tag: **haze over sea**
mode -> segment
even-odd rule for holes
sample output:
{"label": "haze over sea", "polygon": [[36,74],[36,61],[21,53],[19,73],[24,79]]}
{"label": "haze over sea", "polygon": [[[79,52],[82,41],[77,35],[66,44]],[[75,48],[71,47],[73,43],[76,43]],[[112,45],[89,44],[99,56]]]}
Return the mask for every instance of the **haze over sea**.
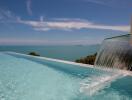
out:
{"label": "haze over sea", "polygon": [[96,53],[99,49],[100,45],[69,45],[63,46],[65,45],[61,46],[63,45],[59,46],[61,45],[57,46],[0,46],[0,51],[11,51],[21,53],[28,54],[29,52],[33,52],[32,51],[37,53],[41,55],[39,56],[42,56],[52,58],[59,59],[63,60],[74,61],[79,58],[84,57],[88,55]]}

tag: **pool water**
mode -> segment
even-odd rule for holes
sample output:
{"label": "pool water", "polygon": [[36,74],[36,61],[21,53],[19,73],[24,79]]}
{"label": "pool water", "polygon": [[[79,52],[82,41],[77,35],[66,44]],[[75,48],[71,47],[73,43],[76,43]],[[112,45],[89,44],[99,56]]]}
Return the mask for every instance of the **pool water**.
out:
{"label": "pool water", "polygon": [[61,62],[49,61],[45,59],[42,59],[35,57],[21,55],[6,53],[1,52],[0,55],[0,100],[132,100],[132,78],[131,76],[127,76],[120,78],[117,79],[106,85],[102,88],[102,87],[95,92],[91,94],[91,91],[95,90],[98,88],[87,89],[87,91],[85,91],[85,84],[90,85],[94,84],[95,83],[100,82],[101,79],[107,76],[111,76],[111,72],[104,71],[97,69],[89,67],[81,67],[80,65],[68,64]]}

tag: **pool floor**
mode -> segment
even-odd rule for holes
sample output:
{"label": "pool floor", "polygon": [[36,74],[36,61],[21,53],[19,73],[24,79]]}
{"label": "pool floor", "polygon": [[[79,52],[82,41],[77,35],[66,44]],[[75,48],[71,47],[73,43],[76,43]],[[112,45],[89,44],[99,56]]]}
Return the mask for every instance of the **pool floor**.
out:
{"label": "pool floor", "polygon": [[100,72],[94,72],[93,75],[89,75],[84,77],[80,77],[54,68],[54,66],[49,66],[51,65],[44,64],[30,60],[31,59],[20,58],[6,54],[7,53],[0,53],[0,100],[132,100],[132,77],[128,76],[120,79],[115,80],[115,81],[108,85],[104,88],[92,95],[86,95],[88,94],[80,91],[81,83],[87,80],[91,79],[91,81],[94,77],[99,78],[98,74],[96,74]]}

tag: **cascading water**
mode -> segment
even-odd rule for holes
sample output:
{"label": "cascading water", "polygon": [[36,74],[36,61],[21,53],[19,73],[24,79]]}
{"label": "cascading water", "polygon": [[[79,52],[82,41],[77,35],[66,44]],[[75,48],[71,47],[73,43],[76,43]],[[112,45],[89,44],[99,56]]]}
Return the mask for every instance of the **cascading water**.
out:
{"label": "cascading water", "polygon": [[108,68],[123,69],[128,70],[132,70],[132,46],[130,44],[130,35],[125,35],[121,36],[112,38],[106,39],[103,41],[102,46],[99,52],[95,62],[95,66],[105,67]]}
{"label": "cascading water", "polygon": [[[93,95],[94,94],[98,91],[104,88],[108,85],[115,80],[119,78],[121,78],[129,74],[125,72],[120,70],[120,69],[127,70],[132,70],[132,46],[130,44],[130,34],[127,34],[129,35],[125,35],[111,38],[103,40],[102,46],[99,52],[98,53],[94,66],[102,69],[102,66],[106,71],[110,71],[106,74],[102,74],[101,76],[94,76],[84,80],[81,84],[81,86],[80,91],[85,93],[89,95]],[[90,81],[90,82],[87,81],[91,80]]]}

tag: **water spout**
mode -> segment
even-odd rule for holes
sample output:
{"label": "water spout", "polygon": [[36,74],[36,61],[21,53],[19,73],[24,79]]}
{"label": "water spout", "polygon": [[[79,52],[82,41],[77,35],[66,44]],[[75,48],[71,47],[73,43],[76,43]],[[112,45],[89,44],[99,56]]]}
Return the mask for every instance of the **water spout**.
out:
{"label": "water spout", "polygon": [[130,28],[131,39],[130,40],[130,44],[132,47],[132,18],[131,16]]}
{"label": "water spout", "polygon": [[118,69],[131,70],[132,70],[132,47],[129,42],[131,37],[131,35],[129,34],[127,35],[125,35],[111,38],[107,39],[104,40],[102,44],[102,46],[98,54],[95,62],[95,66],[98,66]]}

